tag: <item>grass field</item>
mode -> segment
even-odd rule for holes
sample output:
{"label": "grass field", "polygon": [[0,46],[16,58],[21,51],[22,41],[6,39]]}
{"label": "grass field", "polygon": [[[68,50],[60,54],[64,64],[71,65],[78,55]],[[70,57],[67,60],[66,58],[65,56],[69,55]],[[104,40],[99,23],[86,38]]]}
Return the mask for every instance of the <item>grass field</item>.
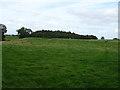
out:
{"label": "grass field", "polygon": [[3,58],[2,63],[3,61],[3,88],[118,88],[118,41],[116,40],[87,40],[65,39],[50,39],[34,38],[30,38],[18,39],[15,37],[7,37],[8,41],[4,41],[2,45],[3,53],[2,51]]}

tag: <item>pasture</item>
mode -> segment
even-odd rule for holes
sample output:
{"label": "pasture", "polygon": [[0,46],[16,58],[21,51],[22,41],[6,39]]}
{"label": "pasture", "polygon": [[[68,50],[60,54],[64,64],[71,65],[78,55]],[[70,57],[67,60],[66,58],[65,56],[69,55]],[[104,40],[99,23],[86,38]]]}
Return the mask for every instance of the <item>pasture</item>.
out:
{"label": "pasture", "polygon": [[3,41],[2,44],[2,69],[3,88],[118,88],[118,41],[116,40],[89,40],[67,39],[56,39],[34,38],[30,38],[18,39],[17,37],[7,36],[7,41]]}

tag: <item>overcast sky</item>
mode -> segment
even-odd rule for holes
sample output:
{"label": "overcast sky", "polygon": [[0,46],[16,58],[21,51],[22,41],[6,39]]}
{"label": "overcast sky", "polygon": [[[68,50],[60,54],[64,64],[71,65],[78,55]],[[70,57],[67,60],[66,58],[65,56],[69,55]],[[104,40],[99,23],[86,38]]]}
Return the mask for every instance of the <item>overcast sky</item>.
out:
{"label": "overcast sky", "polygon": [[0,23],[6,25],[8,30],[7,34],[17,34],[16,30],[22,27],[24,27],[32,29],[34,31],[44,29],[54,30],[58,30],[69,31],[74,32],[78,34],[89,35],[95,35],[99,38],[101,38],[103,36],[108,39],[116,37],[118,37],[118,1],[120,0],[0,0]]}

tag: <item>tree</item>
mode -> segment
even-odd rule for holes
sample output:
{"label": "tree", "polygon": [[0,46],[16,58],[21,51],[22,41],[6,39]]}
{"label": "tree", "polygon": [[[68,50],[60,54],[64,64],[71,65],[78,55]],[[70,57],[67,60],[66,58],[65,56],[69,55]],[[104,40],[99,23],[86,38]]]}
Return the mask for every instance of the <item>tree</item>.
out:
{"label": "tree", "polygon": [[113,40],[118,40],[118,38],[113,38]]}
{"label": "tree", "polygon": [[32,33],[32,30],[31,29],[27,29],[26,27],[26,32],[30,34]]}
{"label": "tree", "polygon": [[4,24],[0,24],[0,41],[4,41],[5,39],[5,35],[3,35],[7,32],[7,28]]}
{"label": "tree", "polygon": [[22,28],[17,30],[19,37],[20,38],[22,38],[29,37],[29,36],[32,32],[32,30],[30,29],[24,28],[26,27],[22,27]]}
{"label": "tree", "polygon": [[102,36],[101,39],[102,40],[106,39]]}

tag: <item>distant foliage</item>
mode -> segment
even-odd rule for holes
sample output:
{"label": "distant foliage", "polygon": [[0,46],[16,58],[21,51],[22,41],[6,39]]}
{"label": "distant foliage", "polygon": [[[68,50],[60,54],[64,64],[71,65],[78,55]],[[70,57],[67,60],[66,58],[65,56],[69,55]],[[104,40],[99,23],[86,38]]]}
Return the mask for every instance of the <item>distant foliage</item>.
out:
{"label": "distant foliage", "polygon": [[[0,41],[4,41],[5,39],[5,35],[3,35],[7,32],[7,28],[4,24],[0,24]],[[2,37],[1,38],[1,36],[2,36]]]}
{"label": "distant foliage", "polygon": [[92,35],[81,35],[73,33],[69,32],[71,31],[67,32],[58,30],[57,31],[47,30],[41,30],[34,32],[33,33],[31,29],[28,29],[24,27],[22,27],[22,28],[17,30],[19,38],[32,37],[48,38],[61,38],[76,39],[98,39],[96,36]]}
{"label": "distant foliage", "polygon": [[28,29],[24,27],[22,27],[22,28],[17,30],[19,38],[22,38],[29,37],[32,32],[32,30],[30,29]]}
{"label": "distant foliage", "polygon": [[98,39],[96,36],[92,35],[80,35],[73,33],[69,32],[71,31],[67,32],[58,30],[59,31],[46,30],[42,30],[40,31],[41,30],[34,32],[30,35],[30,37],[34,37],[47,38],[62,38],[75,39]]}
{"label": "distant foliage", "polygon": [[104,40],[106,38],[102,37],[101,36],[101,40]]}
{"label": "distant foliage", "polygon": [[117,38],[113,38],[113,40],[120,40]]}

